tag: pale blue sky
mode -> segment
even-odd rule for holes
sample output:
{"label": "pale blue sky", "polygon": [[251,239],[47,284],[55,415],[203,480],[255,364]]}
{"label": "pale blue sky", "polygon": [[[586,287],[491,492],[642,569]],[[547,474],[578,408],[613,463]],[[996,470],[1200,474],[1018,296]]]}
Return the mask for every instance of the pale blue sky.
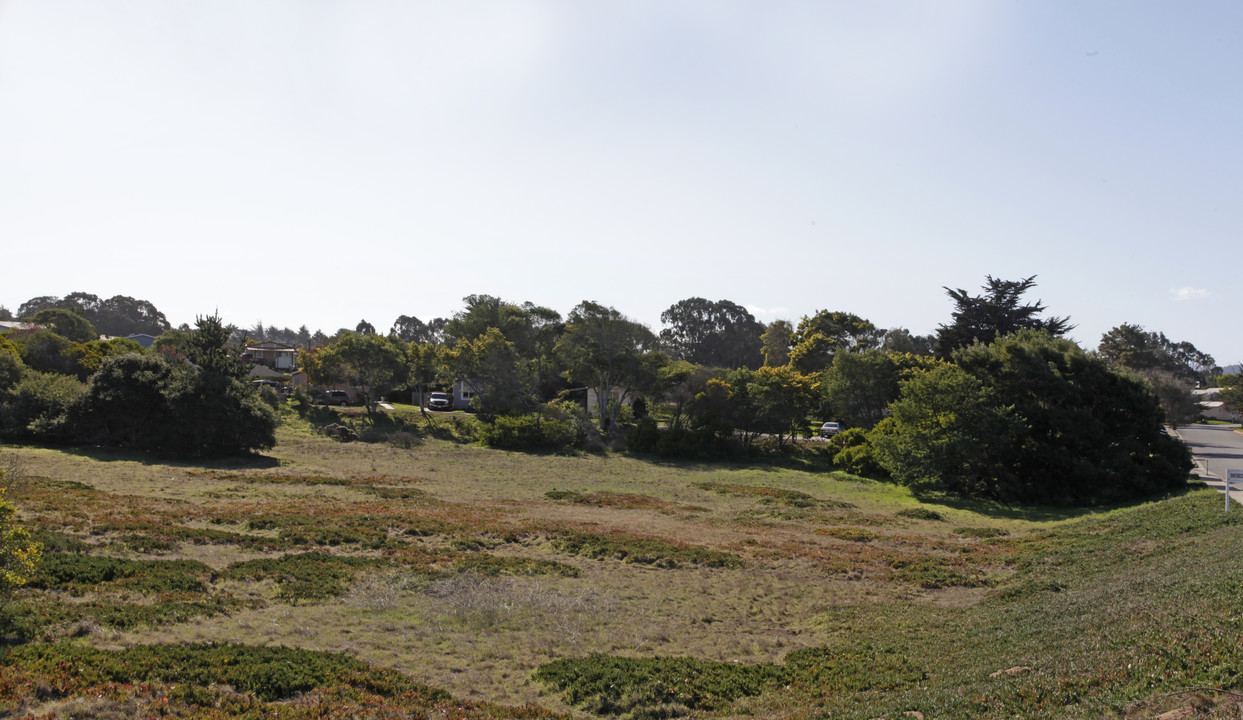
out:
{"label": "pale blue sky", "polygon": [[1243,213],[1243,6],[1235,2],[1042,1],[819,2],[535,1],[0,0],[0,237],[6,270],[0,302],[12,309],[31,297],[79,291],[150,299],[175,325],[217,308],[227,322],[334,329],[366,319],[384,331],[399,314],[448,316],[473,292],[569,310],[584,298],[606,303],[658,329],[660,312],[683,297],[725,298],[750,307],[760,320],[797,319],[820,308],[855,312],[880,325],[930,333],[953,309],[941,286],[979,288],[987,274],[1009,279],[1038,275],[1037,297],[1079,326],[1072,336],[1091,349],[1108,328],[1130,321],[1193,343],[1225,364],[1243,360],[1237,304]]}

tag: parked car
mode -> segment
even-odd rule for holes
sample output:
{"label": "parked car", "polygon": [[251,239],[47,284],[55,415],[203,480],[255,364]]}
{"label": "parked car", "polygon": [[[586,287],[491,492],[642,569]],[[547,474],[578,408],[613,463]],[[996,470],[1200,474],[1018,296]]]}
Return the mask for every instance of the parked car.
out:
{"label": "parked car", "polygon": [[434,410],[447,411],[452,409],[452,399],[448,393],[440,392],[432,392],[428,395],[427,406],[428,410]]}
{"label": "parked car", "polygon": [[820,430],[820,436],[824,438],[829,438],[839,433],[841,429],[839,423],[834,421],[828,421],[823,424]]}
{"label": "parked car", "polygon": [[330,390],[325,392],[321,400],[322,403],[329,405],[347,406],[351,404],[350,396],[347,392],[339,390]]}

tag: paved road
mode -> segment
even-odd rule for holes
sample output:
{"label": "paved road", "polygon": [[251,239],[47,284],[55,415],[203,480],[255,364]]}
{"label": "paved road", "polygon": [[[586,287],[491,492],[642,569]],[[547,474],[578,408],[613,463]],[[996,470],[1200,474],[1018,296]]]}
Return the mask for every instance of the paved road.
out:
{"label": "paved road", "polygon": [[[1191,446],[1197,466],[1197,471],[1206,483],[1224,492],[1224,480],[1227,469],[1243,469],[1243,434],[1234,431],[1240,426],[1206,425],[1187,425],[1178,428],[1177,434]],[[1232,500],[1243,502],[1243,488],[1232,488],[1231,496]]]}

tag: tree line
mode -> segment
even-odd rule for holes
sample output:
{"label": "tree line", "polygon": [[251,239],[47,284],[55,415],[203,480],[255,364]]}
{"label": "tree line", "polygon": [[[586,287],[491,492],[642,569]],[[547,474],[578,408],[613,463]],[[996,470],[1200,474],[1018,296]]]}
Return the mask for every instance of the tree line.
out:
{"label": "tree line", "polygon": [[[242,454],[274,446],[277,414],[244,378],[249,368],[240,361],[240,349],[228,342],[230,330],[217,316],[200,318],[179,347],[160,345],[150,350],[129,339],[91,340],[98,336],[83,318],[61,308],[37,311],[29,320],[47,323],[32,331],[10,331],[0,336],[0,438],[10,441],[43,442],[124,447],[180,456],[206,456]],[[81,341],[72,340],[60,333],[69,333]]]}
{"label": "tree line", "polygon": [[[1192,412],[1190,384],[1213,377],[1214,360],[1191,346],[1125,323],[1105,334],[1098,352],[1088,352],[1062,337],[1074,327],[1066,317],[1046,317],[1043,303],[1024,301],[1036,278],[1009,281],[988,277],[979,294],[946,288],[954,312],[932,335],[917,336],[902,328],[884,329],[851,312],[820,310],[797,321],[760,322],[743,307],[726,300],[684,299],[662,313],[659,333],[609,306],[585,300],[563,317],[552,308],[472,294],[452,317],[427,321],[403,314],[384,335],[366,321],[332,335],[257,326],[214,330],[213,347],[236,359],[249,340],[276,339],[301,348],[299,365],[317,385],[347,382],[361,389],[371,415],[379,401],[461,383],[470,390],[485,441],[512,447],[559,447],[602,438],[640,452],[671,456],[723,457],[752,453],[762,446],[780,451],[822,419],[841,420],[849,429],[828,446],[836,462],[857,473],[890,476],[913,487],[1003,499],[1049,502],[1087,502],[1172,487],[1183,480],[1182,450],[1158,432],[1163,418],[1179,421]],[[49,413],[13,401],[57,373],[85,385],[121,381],[99,370],[136,351],[115,341],[89,340],[83,313],[42,297],[21,306],[48,327],[10,342],[24,389],[0,376],[7,399],[3,432],[41,434],[40,428],[71,428],[82,438],[85,424],[48,421]],[[204,330],[184,327],[162,331],[155,347],[162,362],[202,364]],[[166,409],[207,392],[181,390],[160,396]],[[603,400],[593,418],[585,418],[581,400],[587,389]],[[1150,478],[1127,488],[1121,478],[1101,484],[1088,479],[1118,476]],[[263,447],[268,435],[216,443]],[[116,439],[125,433],[96,425],[95,436]],[[1061,467],[1053,459],[1073,458],[1076,464]],[[237,394],[231,408],[248,407]]]}

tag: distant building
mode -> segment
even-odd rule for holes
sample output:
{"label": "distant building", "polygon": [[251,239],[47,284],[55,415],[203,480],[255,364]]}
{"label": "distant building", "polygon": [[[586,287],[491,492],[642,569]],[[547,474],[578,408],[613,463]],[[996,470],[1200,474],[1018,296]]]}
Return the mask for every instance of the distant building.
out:
{"label": "distant building", "polygon": [[284,379],[286,375],[262,365],[255,365],[251,367],[247,377],[262,379]]}
{"label": "distant building", "polygon": [[136,342],[145,348],[150,348],[153,344],[156,338],[150,334],[141,333],[129,335],[124,338]]}
{"label": "distant building", "polygon": [[297,349],[291,346],[271,341],[266,341],[247,346],[241,358],[251,360],[257,364],[280,370],[291,370],[296,366]]}
{"label": "distant building", "polygon": [[1201,415],[1206,418],[1231,422],[1237,422],[1239,418],[1238,414],[1233,411],[1223,402],[1219,399],[1220,388],[1206,388],[1192,390],[1197,399]]}
{"label": "distant building", "polygon": [[475,385],[471,380],[465,379],[459,379],[452,387],[453,408],[456,410],[467,410],[471,409],[471,403],[477,394],[474,389]]}

